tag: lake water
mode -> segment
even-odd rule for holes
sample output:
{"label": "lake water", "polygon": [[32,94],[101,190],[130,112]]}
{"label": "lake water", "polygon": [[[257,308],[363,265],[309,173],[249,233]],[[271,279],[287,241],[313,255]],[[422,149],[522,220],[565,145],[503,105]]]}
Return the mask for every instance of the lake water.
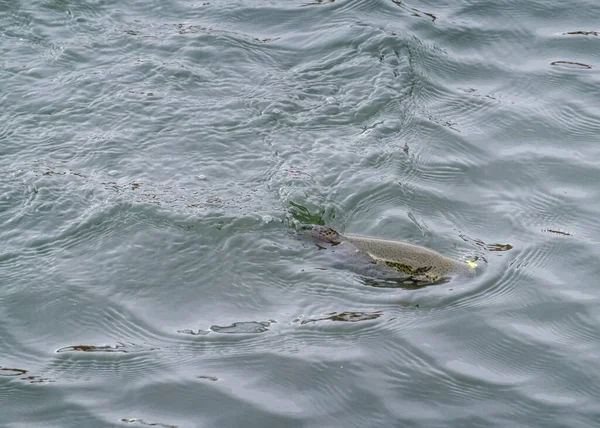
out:
{"label": "lake water", "polygon": [[[600,423],[600,7],[596,0],[470,1],[381,0],[205,1],[165,0],[0,0],[0,427],[597,427]],[[294,226],[307,219],[339,230],[415,243],[458,259],[478,259],[477,278],[417,289],[378,286],[346,268],[330,265],[327,253],[293,235]]]}

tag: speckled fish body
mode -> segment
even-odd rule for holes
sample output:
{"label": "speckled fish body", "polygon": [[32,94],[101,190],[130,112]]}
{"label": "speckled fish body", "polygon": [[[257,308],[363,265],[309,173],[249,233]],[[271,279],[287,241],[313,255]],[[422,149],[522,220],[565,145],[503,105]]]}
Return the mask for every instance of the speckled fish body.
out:
{"label": "speckled fish body", "polygon": [[363,236],[359,235],[350,234],[343,236],[346,240],[378,261],[403,272],[417,276],[422,275],[427,278],[433,279],[454,276],[464,276],[469,277],[475,275],[475,270],[465,262],[452,259],[444,256],[433,250],[407,243]]}
{"label": "speckled fish body", "polygon": [[317,226],[306,231],[311,239],[318,244],[328,244],[338,249],[347,260],[348,264],[357,264],[354,267],[374,275],[389,278],[409,278],[419,281],[432,282],[453,277],[471,277],[475,275],[475,269],[465,262],[452,259],[444,256],[430,249],[402,242],[352,234],[342,235],[330,228],[322,226]]}

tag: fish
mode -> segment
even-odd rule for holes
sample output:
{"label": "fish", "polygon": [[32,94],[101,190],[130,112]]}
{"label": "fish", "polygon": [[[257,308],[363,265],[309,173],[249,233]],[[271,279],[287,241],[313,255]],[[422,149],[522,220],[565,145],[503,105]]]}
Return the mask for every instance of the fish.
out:
{"label": "fish", "polygon": [[468,260],[462,261],[447,257],[431,249],[404,242],[354,234],[342,234],[330,227],[310,225],[301,230],[303,235],[314,242],[320,248],[331,248],[335,253],[336,267],[344,267],[362,275],[388,280],[407,281],[416,284],[425,284],[442,283],[454,278],[473,278],[476,273],[476,263]]}

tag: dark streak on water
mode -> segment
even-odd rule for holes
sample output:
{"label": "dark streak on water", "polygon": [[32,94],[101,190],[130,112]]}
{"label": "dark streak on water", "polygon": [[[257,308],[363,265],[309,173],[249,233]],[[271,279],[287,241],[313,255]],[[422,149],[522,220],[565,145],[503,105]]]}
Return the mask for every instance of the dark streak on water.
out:
{"label": "dark streak on water", "polygon": [[[256,2],[0,0],[0,290],[0,426],[5,427],[266,427],[453,427],[594,427],[600,425],[600,290],[600,186],[600,8],[593,0],[517,2],[513,0],[446,2],[375,0]],[[479,261],[476,280],[415,289],[380,287],[329,261],[327,254],[296,238],[289,226],[297,220],[326,224],[336,229],[422,244],[452,257]]]}

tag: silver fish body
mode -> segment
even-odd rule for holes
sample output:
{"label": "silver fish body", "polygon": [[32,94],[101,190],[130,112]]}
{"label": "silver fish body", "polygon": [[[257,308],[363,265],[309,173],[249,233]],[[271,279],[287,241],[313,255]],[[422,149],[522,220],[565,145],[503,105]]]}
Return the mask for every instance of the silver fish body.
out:
{"label": "silver fish body", "polygon": [[408,243],[352,234],[343,235],[330,228],[322,226],[315,226],[304,232],[318,245],[328,245],[335,249],[341,254],[337,259],[341,261],[345,260],[350,270],[363,272],[371,276],[382,277],[392,279],[408,279],[425,282],[436,282],[455,277],[473,277],[475,273],[475,264],[457,260],[444,256],[433,250]]}

